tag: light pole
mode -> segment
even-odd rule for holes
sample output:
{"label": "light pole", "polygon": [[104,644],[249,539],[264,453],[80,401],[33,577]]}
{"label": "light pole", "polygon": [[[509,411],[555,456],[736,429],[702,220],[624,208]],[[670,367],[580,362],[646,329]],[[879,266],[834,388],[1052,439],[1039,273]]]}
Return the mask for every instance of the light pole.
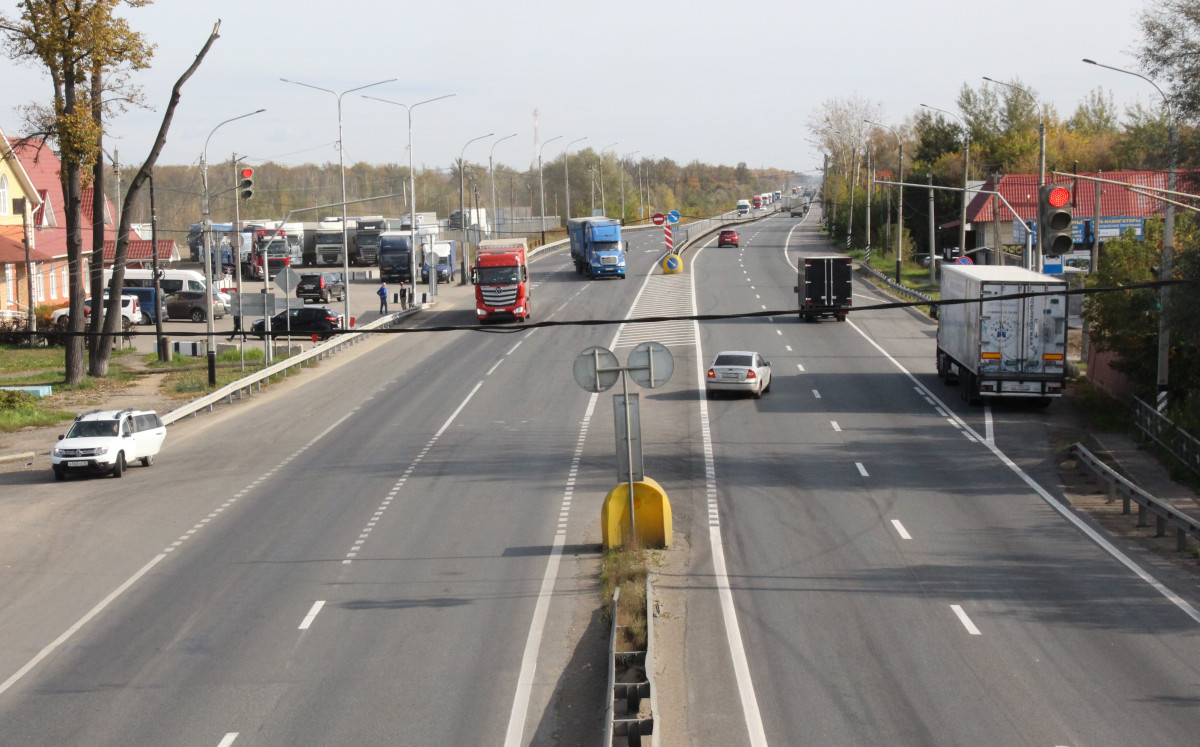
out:
{"label": "light pole", "polygon": [[[967,256],[966,237],[966,216],[969,199],[968,192],[969,162],[969,151],[970,133],[965,121],[958,116],[946,110],[924,104],[919,106],[949,115],[959,121],[963,128],[963,189],[961,203],[959,245],[962,256]],[[933,261],[931,257],[931,267]]]}
{"label": "light pole", "polygon": [[[465,180],[465,150],[471,143],[491,137],[495,134],[490,133],[473,138],[465,143],[460,153],[459,167],[460,171],[460,229],[463,239],[460,254],[460,263],[461,275],[459,285],[467,284],[467,256],[469,249],[468,217],[466,211],[464,198]],[[431,284],[436,284],[436,272],[431,259]]]}
{"label": "light pole", "polygon": [[625,225],[625,219],[626,215],[625,210],[625,200],[624,179],[626,159],[630,156],[638,154],[641,151],[634,151],[622,155],[621,162],[621,217],[620,221],[622,226]]}
{"label": "light pole", "polygon": [[615,147],[620,143],[615,142],[601,150],[600,159],[600,182],[601,192],[602,212],[605,217],[607,217],[607,209],[605,196],[603,171],[604,157],[604,152]]}
{"label": "light pole", "polygon": [[500,138],[494,142],[489,152],[489,180],[491,189],[492,203],[493,210],[491,220],[493,225],[498,225],[497,199],[494,179],[493,162],[493,156],[495,148],[499,143],[517,136],[517,132],[510,135]]}
{"label": "light pole", "polygon": [[[983,75],[983,80],[1005,86],[1020,92],[1031,98],[1039,108],[1041,117],[1039,124],[1039,186],[1044,185],[1046,168],[1045,164],[1046,142],[1046,124],[1045,109],[1031,92],[1013,84],[995,80]],[[1039,246],[1039,254],[1041,249]]]}
{"label": "light pole", "polygon": [[543,142],[538,150],[539,189],[540,193],[541,233],[541,239],[543,246],[546,240],[545,235],[545,208],[544,185],[542,165],[542,151],[547,144],[563,137],[560,135]]}
{"label": "light pole", "polygon": [[[214,290],[212,272],[213,266],[211,207],[207,173],[207,147],[213,135],[222,125],[264,112],[264,108],[220,122],[211,132],[206,139],[201,158],[202,192],[202,211],[204,250],[205,305],[208,376],[208,386],[216,386],[215,350],[214,327],[212,303]],[[161,303],[156,295],[155,303]],[[157,246],[154,251],[157,255]]]}
{"label": "light pole", "polygon": [[574,144],[587,139],[587,136],[584,136],[568,143],[564,151],[564,165],[565,177],[566,199],[566,216],[568,223],[571,218],[570,191],[569,176],[569,157],[570,147]]}
{"label": "light pole", "polygon": [[[1168,286],[1164,285],[1159,290],[1160,307],[1157,373],[1157,397],[1156,408],[1161,412],[1165,412],[1167,404],[1169,347],[1168,300]],[[1171,102],[1159,86],[1151,79],[1135,72],[1099,63],[1089,59],[1082,59],[1085,63],[1134,76],[1151,84],[1163,99],[1168,115],[1168,143],[1169,153],[1168,190],[1175,191],[1177,182],[1178,125]],[[1171,279],[1173,272],[1174,203],[1168,201],[1165,206],[1163,244],[1160,266],[1160,280],[1166,281]],[[1098,233],[1098,225],[1094,230]]]}
{"label": "light pole", "polygon": [[901,271],[902,255],[903,233],[903,145],[898,133],[895,128],[868,120],[864,120],[865,123],[891,131],[897,140],[899,158],[898,169],[899,175],[898,182],[897,229],[896,262],[896,283],[900,285],[902,275]]}
{"label": "light pole", "polygon": [[[346,94],[397,80],[393,78],[345,90],[339,93],[332,90],[280,77],[281,81],[325,92],[335,96],[337,103],[338,131],[338,146],[341,181],[342,227],[343,282],[345,289],[343,301],[344,310],[343,327],[348,328],[351,322],[350,309],[350,294],[351,288],[349,272],[346,197],[342,111],[342,97]],[[266,276],[267,261],[264,256],[264,273]]]}

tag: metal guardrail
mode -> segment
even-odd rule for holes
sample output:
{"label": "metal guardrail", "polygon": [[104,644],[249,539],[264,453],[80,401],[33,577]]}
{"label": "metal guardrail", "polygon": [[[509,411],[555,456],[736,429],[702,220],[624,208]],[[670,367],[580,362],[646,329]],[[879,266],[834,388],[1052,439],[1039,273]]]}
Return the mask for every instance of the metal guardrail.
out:
{"label": "metal guardrail", "polygon": [[1122,499],[1122,514],[1131,514],[1131,501],[1139,504],[1137,527],[1148,526],[1148,516],[1154,514],[1156,522],[1156,537],[1166,536],[1167,524],[1174,526],[1177,533],[1177,551],[1186,551],[1188,534],[1200,541],[1200,522],[1180,512],[1169,504],[1153,496],[1113,470],[1101,461],[1079,442],[1071,446],[1071,453],[1081,465],[1085,466],[1109,485],[1109,498],[1114,501],[1119,493]]}
{"label": "metal guardrail", "polygon": [[[611,747],[614,737],[626,737],[626,744],[636,747],[642,744],[642,736],[651,736],[651,745],[658,746],[660,736],[655,728],[657,701],[654,679],[654,639],[652,593],[652,582],[646,578],[646,605],[647,647],[646,651],[622,652],[616,651],[618,624],[619,588],[614,591],[611,613],[612,619],[609,640],[607,694],[603,740],[604,747]],[[633,681],[616,682],[618,661],[627,669],[640,666],[644,676]],[[650,699],[650,714],[644,717],[639,716],[641,699]],[[616,703],[621,700],[625,700],[625,713],[617,716]]]}
{"label": "metal guardrail", "polygon": [[1134,417],[1136,426],[1148,437],[1160,445],[1194,473],[1200,474],[1200,441],[1184,430],[1143,400],[1135,397]]}
{"label": "metal guardrail", "polygon": [[354,331],[340,334],[306,352],[283,360],[224,386],[207,395],[194,400],[162,416],[163,424],[169,425],[185,417],[204,411],[211,412],[214,405],[223,401],[229,404],[250,394],[255,387],[261,389],[262,382],[278,374],[286,375],[288,369],[302,367],[305,362],[312,360],[320,360],[330,356],[344,348],[367,339],[373,329],[392,326],[400,320],[416,313],[419,307],[415,306],[409,309],[391,314],[373,321]]}
{"label": "metal guardrail", "polygon": [[886,284],[890,289],[919,301],[934,304],[938,303],[935,299],[918,291],[913,290],[899,284],[887,277],[882,273],[869,265],[859,264],[860,269],[880,281]]}

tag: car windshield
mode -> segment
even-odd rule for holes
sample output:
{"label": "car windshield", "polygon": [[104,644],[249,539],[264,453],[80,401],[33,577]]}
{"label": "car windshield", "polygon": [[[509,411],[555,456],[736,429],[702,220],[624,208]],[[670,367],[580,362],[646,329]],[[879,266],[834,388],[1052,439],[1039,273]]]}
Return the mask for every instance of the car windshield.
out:
{"label": "car windshield", "polygon": [[737,354],[722,354],[717,356],[713,366],[737,366],[748,367],[752,366],[753,355]]}
{"label": "car windshield", "polygon": [[77,421],[72,427],[66,436],[69,438],[111,437],[118,435],[118,421],[114,420],[91,420],[89,421]]}
{"label": "car windshield", "polygon": [[478,284],[510,284],[520,282],[520,267],[515,265],[508,266],[488,267],[478,268]]}

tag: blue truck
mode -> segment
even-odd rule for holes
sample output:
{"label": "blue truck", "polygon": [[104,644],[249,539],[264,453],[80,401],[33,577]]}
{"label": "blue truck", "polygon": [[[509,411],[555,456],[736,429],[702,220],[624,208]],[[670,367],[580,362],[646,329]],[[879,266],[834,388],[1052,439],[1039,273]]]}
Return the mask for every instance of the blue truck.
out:
{"label": "blue truck", "polygon": [[380,237],[379,254],[380,279],[385,282],[402,282],[406,283],[412,281],[412,248],[409,231],[394,231],[390,230],[382,233]]}
{"label": "blue truck", "polygon": [[602,217],[586,217],[569,219],[567,225],[570,244],[570,250],[577,274],[585,275],[593,279],[600,277],[626,277],[626,248],[621,239],[619,220]]}

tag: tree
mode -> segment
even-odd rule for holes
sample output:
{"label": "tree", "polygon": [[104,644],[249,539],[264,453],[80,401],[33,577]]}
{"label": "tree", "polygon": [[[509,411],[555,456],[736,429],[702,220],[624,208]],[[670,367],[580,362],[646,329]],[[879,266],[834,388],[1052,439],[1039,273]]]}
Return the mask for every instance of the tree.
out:
{"label": "tree", "polygon": [[40,63],[49,73],[53,87],[53,105],[30,105],[25,108],[29,136],[39,136],[56,146],[62,166],[60,176],[65,204],[71,332],[65,354],[66,384],[79,384],[84,378],[84,329],[82,259],[82,193],[85,174],[97,158],[102,126],[95,112],[103,110],[104,102],[93,103],[94,96],[104,87],[88,85],[89,74],[99,75],[108,69],[141,67],[147,62],[152,49],[113,12],[118,6],[143,7],[150,0],[22,0],[19,19],[0,13],[0,30],[5,34],[6,52],[11,59]]}
{"label": "tree", "polygon": [[1164,79],[1167,83],[1178,114],[1183,117],[1195,117],[1200,114],[1200,0],[1155,0],[1142,12],[1140,20],[1144,39],[1136,52],[1143,71],[1151,78]]}
{"label": "tree", "polygon": [[1088,136],[1093,136],[1103,134],[1115,134],[1118,130],[1118,123],[1116,110],[1111,91],[1106,96],[1104,89],[1098,88],[1090,92],[1085,100],[1080,103],[1068,123],[1068,127],[1072,132]]}

